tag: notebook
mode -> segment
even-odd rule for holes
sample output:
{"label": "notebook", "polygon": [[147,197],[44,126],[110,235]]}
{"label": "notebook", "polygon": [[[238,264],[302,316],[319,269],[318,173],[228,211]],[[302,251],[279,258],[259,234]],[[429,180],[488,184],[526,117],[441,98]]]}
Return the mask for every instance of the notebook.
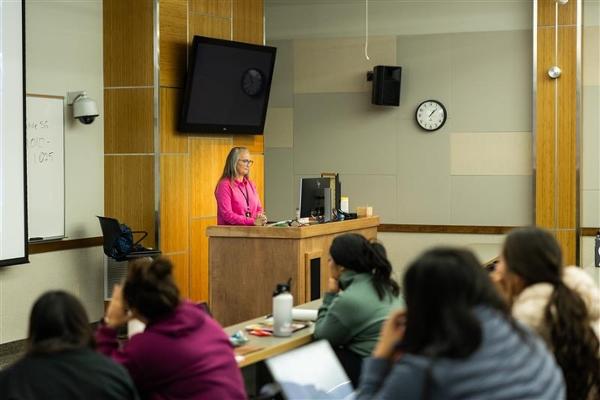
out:
{"label": "notebook", "polygon": [[354,396],[352,385],[329,343],[325,340],[320,340],[266,360],[267,367],[275,380],[281,387],[285,398],[289,400],[322,399],[336,399],[353,400]]}

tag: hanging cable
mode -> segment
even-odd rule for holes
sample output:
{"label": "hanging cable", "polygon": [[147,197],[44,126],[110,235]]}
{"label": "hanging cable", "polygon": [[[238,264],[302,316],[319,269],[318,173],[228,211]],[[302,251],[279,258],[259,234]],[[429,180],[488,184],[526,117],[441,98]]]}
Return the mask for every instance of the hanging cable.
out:
{"label": "hanging cable", "polygon": [[368,55],[368,13],[369,7],[368,0],[365,0],[365,38],[364,53],[366,60],[370,60],[369,56]]}

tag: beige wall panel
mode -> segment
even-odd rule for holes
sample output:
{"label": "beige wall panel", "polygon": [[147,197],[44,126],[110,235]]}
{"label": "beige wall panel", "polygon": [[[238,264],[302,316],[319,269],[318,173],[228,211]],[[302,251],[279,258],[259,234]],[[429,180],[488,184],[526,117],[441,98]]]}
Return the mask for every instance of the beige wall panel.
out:
{"label": "beige wall panel", "polygon": [[409,264],[423,252],[436,246],[452,246],[465,247],[471,249],[482,263],[487,261],[498,255],[501,251],[501,247],[504,239],[504,235],[449,234],[396,233],[379,232],[377,236],[379,240],[383,243],[387,251],[388,257],[393,267],[394,276],[400,283]]}
{"label": "beige wall panel", "polygon": [[189,4],[190,14],[202,14],[230,18],[232,10],[234,0],[188,0]]}
{"label": "beige wall panel", "polygon": [[160,13],[160,85],[171,87],[183,87],[185,80],[187,53],[187,2],[180,0],[161,0],[159,9]]}
{"label": "beige wall panel", "polygon": [[177,131],[177,127],[180,109],[180,102],[182,94],[182,89],[160,88],[160,128],[161,140],[160,149],[161,153],[188,153],[188,135],[184,135]]}
{"label": "beige wall panel", "polygon": [[104,83],[105,87],[140,86],[151,86],[153,82],[153,2],[146,0],[104,0],[103,5]]}
{"label": "beige wall panel", "polygon": [[581,219],[581,227],[600,227],[600,190],[583,190],[581,194],[582,196]]}
{"label": "beige wall panel", "polygon": [[190,15],[189,24],[189,42],[192,43],[194,35],[198,35],[229,40],[231,39],[231,20],[229,19],[204,15]]}
{"label": "beige wall panel", "polygon": [[583,54],[582,58],[583,64],[582,70],[583,76],[583,86],[600,86],[600,27],[596,26],[583,28]]}
{"label": "beige wall panel", "polygon": [[208,238],[206,235],[206,228],[212,225],[216,225],[216,217],[212,218],[191,219],[190,245],[191,243],[190,274],[190,298],[195,301],[208,301],[209,274],[208,267]]}
{"label": "beige wall panel", "polygon": [[190,157],[191,198],[192,200],[190,217],[199,217],[216,216],[217,212],[214,191],[216,185],[221,175],[226,158],[232,146],[232,140],[229,138],[218,138],[203,137],[190,139]]}
{"label": "beige wall panel", "polygon": [[265,147],[278,148],[289,148],[293,147],[293,122],[294,108],[269,108],[265,124],[265,131],[264,135],[265,139]]}
{"label": "beige wall panel", "polygon": [[154,196],[154,157],[149,155],[137,155],[135,156],[105,156],[104,164],[105,168],[104,174],[105,178],[105,215],[116,218],[122,223],[127,224],[133,230],[147,230],[148,235],[142,244],[147,247],[155,247]]}
{"label": "beige wall panel", "polygon": [[184,251],[188,251],[189,192],[189,158],[187,154],[185,155],[161,155],[160,174],[161,172],[160,189],[161,196],[160,201],[160,209],[161,233],[160,237],[161,245],[161,250],[165,253],[171,253]]}
{"label": "beige wall panel", "polygon": [[555,225],[555,215],[554,154],[555,145],[554,140],[554,104],[555,82],[548,77],[546,68],[554,63],[553,51],[554,47],[554,29],[548,28],[538,29],[537,95],[536,100],[536,144],[536,191],[535,195],[536,199],[535,212],[537,225],[550,228]]}
{"label": "beige wall panel", "polygon": [[392,36],[386,37],[369,37],[369,61],[364,58],[364,38],[334,38],[298,40],[294,42],[294,93],[300,93],[367,92],[371,90],[371,82],[366,82],[366,72],[370,70],[376,65],[396,65],[396,39]]}
{"label": "beige wall panel", "polygon": [[189,293],[189,289],[190,284],[189,279],[189,252],[184,253],[170,254],[162,254],[166,257],[170,259],[174,267],[173,272],[173,276],[178,287],[179,288],[181,297],[186,298],[190,297]]}
{"label": "beige wall panel", "polygon": [[244,147],[248,148],[251,153],[264,153],[264,136],[262,135],[235,134],[234,133],[233,137],[233,145],[236,146]]}
{"label": "beige wall panel", "polygon": [[153,90],[149,88],[134,88],[132,89],[105,89],[104,94],[105,131],[104,148],[105,154],[126,153],[153,153]]}
{"label": "beige wall panel", "polygon": [[[576,70],[576,27],[561,27],[559,31],[559,56],[558,65],[560,65],[563,72],[558,81],[558,95],[560,111],[558,122],[558,174],[559,185],[558,206],[558,229],[573,229],[577,226],[576,215],[578,194],[576,185],[577,167],[577,138],[576,129],[577,121]],[[575,248],[575,241],[570,245]]]}
{"label": "beige wall panel", "polygon": [[451,169],[451,175],[531,175],[533,168],[532,161],[531,132],[508,132],[504,133],[450,133]]}
{"label": "beige wall panel", "polygon": [[[265,190],[264,172],[264,154],[251,153],[251,157],[254,162],[253,166],[251,168],[251,179],[255,184],[262,204],[264,205],[265,199]],[[268,213],[268,210],[265,211]]]}
{"label": "beige wall panel", "polygon": [[[538,26],[554,26],[556,17],[556,8],[557,0],[538,0]],[[569,1],[566,5],[558,5],[559,25],[574,25],[576,22],[576,1]]]}
{"label": "beige wall panel", "polygon": [[263,0],[233,0],[233,40],[238,41],[262,45],[264,41],[264,20],[263,16],[264,12],[264,7]]}

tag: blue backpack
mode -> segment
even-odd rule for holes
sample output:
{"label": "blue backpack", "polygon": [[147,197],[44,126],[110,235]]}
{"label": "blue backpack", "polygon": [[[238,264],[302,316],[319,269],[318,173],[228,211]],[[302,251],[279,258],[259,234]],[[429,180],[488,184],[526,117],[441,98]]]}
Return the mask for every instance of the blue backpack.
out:
{"label": "blue backpack", "polygon": [[120,224],[120,228],[121,232],[110,251],[110,256],[118,261],[122,261],[126,260],[128,255],[134,250],[136,244],[133,240],[133,234],[132,230],[128,226],[124,224]]}

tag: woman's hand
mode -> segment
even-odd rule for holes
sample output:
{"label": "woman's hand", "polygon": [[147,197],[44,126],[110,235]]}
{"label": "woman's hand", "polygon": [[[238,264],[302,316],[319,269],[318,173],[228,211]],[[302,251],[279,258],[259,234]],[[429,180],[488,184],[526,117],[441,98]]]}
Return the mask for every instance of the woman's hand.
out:
{"label": "woman's hand", "polygon": [[106,325],[112,328],[117,328],[124,325],[129,321],[130,317],[127,313],[125,309],[125,305],[123,300],[122,285],[116,284],[113,288],[112,298],[107,308],[104,319]]}
{"label": "woman's hand", "polygon": [[255,219],[254,221],[254,225],[257,226],[264,226],[267,222],[267,218],[265,214],[261,213],[259,213]]}
{"label": "woman's hand", "polygon": [[391,361],[394,355],[396,346],[403,338],[405,332],[406,310],[400,310],[392,312],[382,327],[379,340],[372,354],[376,358],[383,358]]}

